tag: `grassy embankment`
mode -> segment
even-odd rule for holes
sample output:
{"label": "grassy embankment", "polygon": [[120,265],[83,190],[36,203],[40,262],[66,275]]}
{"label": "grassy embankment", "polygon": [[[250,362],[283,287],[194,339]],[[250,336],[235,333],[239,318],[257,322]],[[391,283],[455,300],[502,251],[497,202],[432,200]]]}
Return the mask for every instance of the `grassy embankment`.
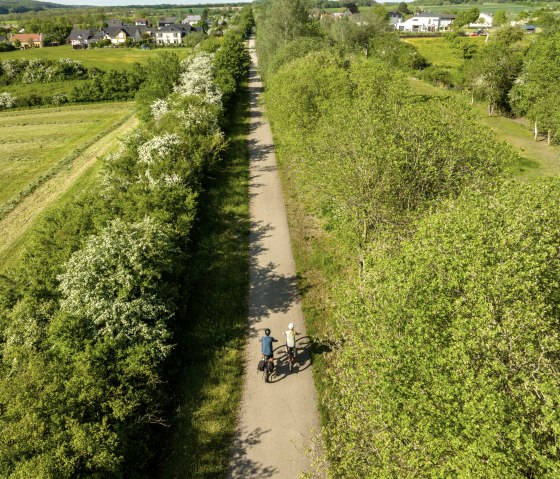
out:
{"label": "grassy embankment", "polygon": [[0,166],[2,173],[0,177],[0,226],[3,233],[0,242],[0,270],[10,267],[19,260],[27,240],[43,214],[51,208],[70,200],[74,194],[84,190],[99,170],[98,158],[109,152],[116,146],[118,137],[125,134],[137,121],[131,117],[132,108],[130,103],[105,103],[96,105],[61,107],[0,113]]}
{"label": "grassy embankment", "polygon": [[204,479],[224,477],[227,470],[229,449],[237,425],[236,416],[241,396],[243,350],[246,332],[249,268],[248,248],[249,232],[249,203],[248,192],[249,170],[246,138],[248,131],[248,95],[246,90],[242,90],[227,133],[230,143],[224,160],[215,167],[200,201],[204,206],[193,243],[201,246],[192,253],[194,268],[190,273],[193,277],[190,289],[191,297],[186,300],[185,327],[176,339],[178,351],[188,351],[187,356],[196,360],[173,365],[177,368],[176,401],[176,415],[167,436],[168,442],[159,477],[183,479],[190,478]]}

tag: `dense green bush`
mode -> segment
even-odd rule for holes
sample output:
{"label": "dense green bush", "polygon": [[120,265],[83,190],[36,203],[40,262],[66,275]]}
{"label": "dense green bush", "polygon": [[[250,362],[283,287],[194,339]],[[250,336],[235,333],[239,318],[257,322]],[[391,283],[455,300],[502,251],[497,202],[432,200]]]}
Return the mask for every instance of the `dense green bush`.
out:
{"label": "dense green bush", "polygon": [[560,352],[558,338],[560,299],[558,292],[560,273],[556,259],[560,250],[560,215],[555,205],[560,201],[560,183],[556,180],[529,186],[509,182],[493,194],[475,192],[443,207],[441,211],[420,221],[415,234],[391,255],[386,249],[368,257],[371,268],[367,276],[363,299],[348,291],[355,299],[339,312],[352,320],[343,320],[347,340],[331,372],[337,393],[326,398],[333,433],[328,438],[334,475],[338,477],[421,478],[446,477],[528,478],[556,478],[560,459],[557,449],[560,395],[557,387]]}
{"label": "dense green bush", "polygon": [[74,87],[70,95],[71,102],[86,102],[116,100],[130,100],[134,98],[139,88],[145,80],[145,76],[142,72],[139,66],[131,71],[109,70],[105,72],[99,71],[90,79],[81,82]]}

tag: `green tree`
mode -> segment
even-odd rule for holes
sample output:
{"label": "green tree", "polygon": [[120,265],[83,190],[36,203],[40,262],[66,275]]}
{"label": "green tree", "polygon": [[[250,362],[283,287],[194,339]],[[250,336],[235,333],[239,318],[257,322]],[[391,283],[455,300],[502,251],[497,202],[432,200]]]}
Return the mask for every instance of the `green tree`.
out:
{"label": "green tree", "polygon": [[512,90],[510,96],[515,112],[520,115],[525,115],[534,122],[534,136],[536,141],[540,131],[546,132],[549,145],[557,141],[557,136],[560,131],[560,114],[556,106],[560,100],[560,86],[557,79],[560,74],[560,32],[540,37],[530,48],[525,57],[522,72]]}
{"label": "green tree", "polygon": [[453,23],[454,28],[459,28],[470,23],[474,23],[478,19],[480,15],[480,10],[476,7],[471,8],[471,9],[459,12],[456,17]]}
{"label": "green tree", "polygon": [[505,11],[506,10],[498,10],[494,13],[493,20],[493,26],[500,26],[506,23],[507,21],[507,15]]}
{"label": "green tree", "polygon": [[520,52],[502,43],[493,43],[480,50],[475,56],[464,64],[463,71],[463,86],[471,92],[472,98],[478,97],[487,101],[488,105],[488,115],[493,115],[498,108],[506,112],[510,112],[509,94],[518,76],[522,66],[522,57]]}
{"label": "green tree", "polygon": [[403,14],[403,15],[407,15],[410,14],[410,11],[406,2],[400,2],[397,8],[397,12],[399,12]]}
{"label": "green tree", "polygon": [[258,17],[257,42],[257,51],[259,58],[259,62],[265,81],[269,61],[273,54],[281,47],[297,37],[317,35],[317,29],[309,14],[310,8],[309,4],[307,0],[267,0],[261,4],[257,12]]}

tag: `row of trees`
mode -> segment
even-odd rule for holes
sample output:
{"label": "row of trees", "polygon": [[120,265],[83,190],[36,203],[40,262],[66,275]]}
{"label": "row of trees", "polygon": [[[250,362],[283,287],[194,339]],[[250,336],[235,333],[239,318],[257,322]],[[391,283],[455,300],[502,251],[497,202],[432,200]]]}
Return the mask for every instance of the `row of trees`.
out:
{"label": "row of trees", "polygon": [[[266,3],[263,7],[256,9],[256,16],[262,27],[257,30],[257,50],[261,72],[265,81],[270,69],[275,70],[278,64],[288,59],[302,56],[309,52],[330,46],[343,53],[360,53],[367,57],[376,57],[403,69],[423,69],[429,64],[412,45],[400,41],[385,17],[386,13],[384,9],[364,14],[359,14],[336,21],[326,17],[321,21],[314,20],[309,14],[309,4],[304,0],[290,1],[280,0]],[[262,33],[274,31],[273,35]]]}
{"label": "row of trees", "polygon": [[49,215],[17,269],[1,279],[0,300],[0,476],[7,477],[75,478],[80,477],[142,477],[155,449],[154,439],[166,423],[168,365],[173,353],[173,334],[178,324],[189,319],[182,305],[188,292],[190,232],[202,206],[196,201],[208,168],[218,160],[227,141],[220,127],[224,110],[224,97],[219,85],[227,86],[230,101],[240,79],[247,74],[248,56],[240,36],[227,37],[217,54],[202,52],[180,63],[172,53],[149,61],[145,68],[146,78],[137,100],[145,122],[123,142],[118,152],[105,161],[100,181],[76,201]]}
{"label": "row of trees", "polygon": [[280,163],[298,205],[312,218],[313,231],[301,233],[330,259],[315,263],[322,274],[324,303],[308,309],[332,320],[321,328],[333,350],[321,363],[323,434],[332,477],[426,478],[439,477],[551,478],[557,476],[560,454],[557,450],[560,394],[557,387],[560,362],[558,335],[560,297],[556,291],[560,276],[555,259],[560,251],[559,180],[553,179],[529,186],[507,180],[504,170],[516,156],[510,148],[496,142],[492,134],[478,124],[468,105],[460,99],[419,97],[410,91],[405,75],[385,60],[348,54],[315,38],[292,36],[277,44],[276,53],[266,47],[280,36],[265,9],[282,6],[282,0],[264,2],[257,23],[258,40],[263,41],[267,78],[265,99],[273,127]]}
{"label": "row of trees", "polygon": [[560,69],[558,54],[560,50],[560,36],[558,24],[554,22],[534,41],[527,45],[522,42],[524,35],[522,28],[515,26],[506,26],[494,32],[487,43],[479,47],[454,33],[447,34],[446,37],[465,60],[456,78],[448,68],[430,67],[423,73],[423,77],[437,84],[449,86],[455,84],[470,94],[472,100],[477,99],[487,101],[489,116],[499,112],[508,115],[523,116],[533,121],[535,141],[544,133],[549,144],[557,143],[560,130],[560,117],[555,106],[560,99],[560,88],[557,79]]}

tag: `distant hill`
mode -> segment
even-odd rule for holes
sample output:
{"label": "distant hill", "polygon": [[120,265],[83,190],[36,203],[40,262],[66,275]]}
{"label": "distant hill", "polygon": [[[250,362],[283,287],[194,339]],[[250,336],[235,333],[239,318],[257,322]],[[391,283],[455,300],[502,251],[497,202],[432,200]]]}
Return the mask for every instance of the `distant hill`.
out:
{"label": "distant hill", "polygon": [[43,2],[32,0],[0,0],[0,14],[17,13],[23,13],[33,11],[39,11],[56,8],[69,8],[66,6],[54,3],[47,2]]}

